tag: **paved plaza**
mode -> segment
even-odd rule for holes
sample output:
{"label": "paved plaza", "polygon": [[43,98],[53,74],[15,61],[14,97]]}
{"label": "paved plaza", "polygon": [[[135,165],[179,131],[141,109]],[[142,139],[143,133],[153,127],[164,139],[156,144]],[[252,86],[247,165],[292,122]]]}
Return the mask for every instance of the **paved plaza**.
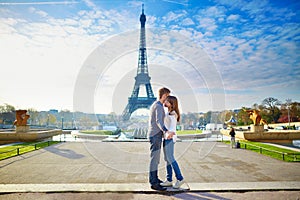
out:
{"label": "paved plaza", "polygon": [[[117,193],[130,193],[138,195],[146,194],[151,195],[157,193],[150,189],[148,182],[149,152],[149,142],[97,142],[65,142],[16,157],[0,161],[0,193],[15,193],[34,192],[36,196],[38,192],[59,192],[65,195],[69,192],[82,192],[82,196],[87,193],[107,193],[112,192],[113,197]],[[236,198],[240,192],[258,192],[265,193],[269,191],[278,191],[275,193],[290,194],[300,199],[300,162],[291,163],[278,160],[243,149],[232,149],[224,143],[211,141],[204,142],[177,142],[175,146],[175,154],[183,175],[190,188],[190,193],[196,195],[205,192],[222,192],[227,195],[231,192],[235,192]],[[165,164],[162,154],[159,171],[159,177],[164,180],[165,174]],[[0,199],[5,196],[0,195]],[[177,195],[186,193],[178,193]]]}

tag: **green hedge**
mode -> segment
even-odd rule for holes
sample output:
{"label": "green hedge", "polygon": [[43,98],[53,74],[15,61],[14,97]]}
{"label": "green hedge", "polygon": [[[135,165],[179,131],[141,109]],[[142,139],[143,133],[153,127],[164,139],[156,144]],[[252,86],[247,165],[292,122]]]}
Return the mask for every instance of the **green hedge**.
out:
{"label": "green hedge", "polygon": [[178,130],[180,131],[176,131],[176,134],[180,135],[195,134],[201,134],[202,132],[202,130]]}
{"label": "green hedge", "polygon": [[113,131],[103,130],[84,130],[80,131],[80,133],[87,134],[91,134],[106,135],[112,135],[113,133]]}

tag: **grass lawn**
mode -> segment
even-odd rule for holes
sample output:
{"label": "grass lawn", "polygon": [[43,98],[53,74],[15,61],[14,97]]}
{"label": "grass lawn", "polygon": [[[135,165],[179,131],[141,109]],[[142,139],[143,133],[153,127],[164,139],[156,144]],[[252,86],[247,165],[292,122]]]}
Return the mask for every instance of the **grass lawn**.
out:
{"label": "grass lawn", "polygon": [[32,151],[39,149],[55,144],[60,143],[57,141],[44,141],[46,142],[33,143],[35,142],[28,143],[24,143],[10,146],[2,147],[0,149],[0,160],[1,160],[19,155]]}
{"label": "grass lawn", "polygon": [[195,134],[201,134],[202,132],[202,130],[179,130],[181,131],[176,131],[176,134],[180,135]]}
{"label": "grass lawn", "polygon": [[[290,161],[288,162],[296,161],[300,162],[300,152],[295,151],[283,148],[278,147],[271,145],[258,142],[245,141],[241,141],[240,140],[241,148],[253,151],[279,160]],[[224,142],[230,144],[230,141],[226,141]]]}
{"label": "grass lawn", "polygon": [[79,132],[85,134],[89,134],[104,135],[112,135],[113,133],[113,131],[103,130],[82,130]]}

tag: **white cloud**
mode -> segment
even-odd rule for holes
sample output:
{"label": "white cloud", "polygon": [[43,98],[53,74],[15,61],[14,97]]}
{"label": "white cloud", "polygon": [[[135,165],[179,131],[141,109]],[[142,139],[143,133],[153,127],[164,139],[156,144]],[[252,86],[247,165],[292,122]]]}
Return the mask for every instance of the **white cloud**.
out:
{"label": "white cloud", "polygon": [[217,27],[216,23],[215,25],[215,20],[212,18],[202,18],[198,19],[199,21],[199,27],[203,28],[209,31],[214,31]]}
{"label": "white cloud", "polygon": [[72,92],[78,71],[84,61],[88,55],[97,45],[98,38],[90,35],[82,29],[80,22],[75,23],[73,19],[60,20],[52,19],[46,22],[31,22],[16,18],[14,20],[2,18],[0,25],[5,28],[5,32],[1,32],[0,43],[1,41],[0,52],[3,55],[7,55],[1,60],[2,70],[3,74],[12,75],[14,76],[4,76],[0,81],[1,98],[6,100],[6,102],[13,103],[17,107],[33,107],[37,109],[49,109],[60,105],[68,109],[72,110]]}
{"label": "white cloud", "polygon": [[1,19],[0,17],[0,34],[12,34],[16,32],[15,28],[13,27],[17,22],[18,21],[12,18]]}
{"label": "white cloud", "polygon": [[206,9],[202,10],[200,10],[199,15],[213,18],[217,18],[224,17],[225,15],[225,11],[227,10],[223,7],[221,6],[211,6]]}
{"label": "white cloud", "polygon": [[[100,44],[115,33],[133,28],[139,28],[138,18],[133,19],[130,13],[126,11],[120,12],[113,10],[107,10],[103,11],[97,8],[89,1],[85,2],[95,10],[89,11],[79,11],[77,16],[62,18],[55,18],[45,12],[34,7],[31,7],[27,10],[32,14],[45,17],[45,19],[33,20],[27,20],[18,18],[15,14],[10,13],[11,18],[0,17],[1,36],[0,39],[0,54],[7,55],[5,59],[1,59],[1,65],[6,67],[1,71],[5,74],[14,74],[13,81],[9,75],[0,80],[0,88],[1,92],[0,97],[1,101],[9,102],[19,108],[25,108],[33,107],[39,110],[44,110],[61,107],[72,110],[73,106],[73,95],[74,85],[80,68],[90,53]],[[31,95],[26,95],[26,91],[30,91]],[[156,20],[152,16],[152,21]],[[7,88],[8,82],[10,86]]]}
{"label": "white cloud", "polygon": [[187,18],[183,20],[181,24],[184,26],[187,26],[194,25],[194,23],[192,19],[191,18]]}
{"label": "white cloud", "polygon": [[33,7],[29,7],[29,9],[28,9],[30,13],[32,13],[36,14],[41,17],[46,17],[49,15],[47,13],[41,10],[37,9]]}
{"label": "white cloud", "polygon": [[255,1],[245,2],[243,6],[240,5],[240,7],[241,11],[245,11],[249,13],[250,15],[258,20],[265,20],[267,19],[267,15],[264,13],[267,13],[269,11],[270,5],[268,1],[269,0],[253,0]]}
{"label": "white cloud", "polygon": [[188,0],[175,0],[177,1],[173,0],[161,0],[163,1],[175,4],[183,5],[184,6],[188,6],[188,2],[187,4]]}
{"label": "white cloud", "polygon": [[131,7],[140,8],[141,8],[141,7],[143,3],[144,2],[138,1],[131,1],[127,2],[127,5]]}
{"label": "white cloud", "polygon": [[167,15],[165,17],[164,16],[162,20],[165,22],[171,22],[176,21],[180,18],[185,16],[187,13],[186,11],[183,11],[179,13],[175,12],[177,13],[170,11],[172,12],[167,13]]}
{"label": "white cloud", "polygon": [[227,17],[227,22],[233,22],[238,20],[240,16],[238,15],[236,15],[232,14]]}
{"label": "white cloud", "polygon": [[[279,26],[270,19],[265,20],[264,24],[257,23],[250,18],[242,18],[245,13],[237,14],[231,13],[231,9],[239,9],[243,2],[231,1],[222,1],[216,1],[223,5],[229,5],[233,7],[227,10],[224,8],[227,14],[225,17],[227,22],[239,22],[238,26],[226,27],[226,24],[220,24],[220,19],[214,16],[208,17],[208,20],[202,20],[201,15],[195,16],[200,25],[198,31],[214,23],[218,23],[216,29],[213,28],[213,36],[219,37],[207,37],[206,29],[200,33],[194,33],[195,38],[206,50],[216,64],[222,76],[226,90],[236,91],[237,94],[240,94],[241,101],[248,102],[249,95],[243,95],[243,89],[248,88],[255,98],[259,93],[260,97],[265,97],[263,92],[266,92],[268,86],[271,87],[277,85],[278,88],[285,88],[287,91],[291,89],[282,83],[290,82],[291,85],[299,84],[299,80],[295,76],[299,77],[300,71],[299,64],[297,68],[297,61],[299,61],[299,57],[296,52],[298,48],[296,44],[295,39],[299,33],[295,24],[287,22]],[[256,15],[263,16],[264,11],[258,12],[257,10]],[[218,11],[217,6],[212,9],[206,9],[205,11],[209,10],[214,11]],[[289,16],[293,16],[292,11]],[[203,14],[203,11],[198,12]],[[254,15],[254,12],[250,15]]]}
{"label": "white cloud", "polygon": [[93,10],[97,10],[98,8],[97,7],[92,0],[83,0],[87,6],[93,9]]}

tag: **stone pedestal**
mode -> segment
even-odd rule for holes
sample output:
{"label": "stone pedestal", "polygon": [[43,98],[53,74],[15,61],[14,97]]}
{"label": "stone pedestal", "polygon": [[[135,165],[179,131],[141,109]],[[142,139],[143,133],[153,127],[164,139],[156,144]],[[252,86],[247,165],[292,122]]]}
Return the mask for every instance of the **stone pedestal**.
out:
{"label": "stone pedestal", "polygon": [[16,133],[27,132],[29,132],[29,126],[27,125],[23,126],[16,126]]}
{"label": "stone pedestal", "polygon": [[253,132],[264,132],[264,125],[255,125],[251,124],[250,127],[250,131]]}

